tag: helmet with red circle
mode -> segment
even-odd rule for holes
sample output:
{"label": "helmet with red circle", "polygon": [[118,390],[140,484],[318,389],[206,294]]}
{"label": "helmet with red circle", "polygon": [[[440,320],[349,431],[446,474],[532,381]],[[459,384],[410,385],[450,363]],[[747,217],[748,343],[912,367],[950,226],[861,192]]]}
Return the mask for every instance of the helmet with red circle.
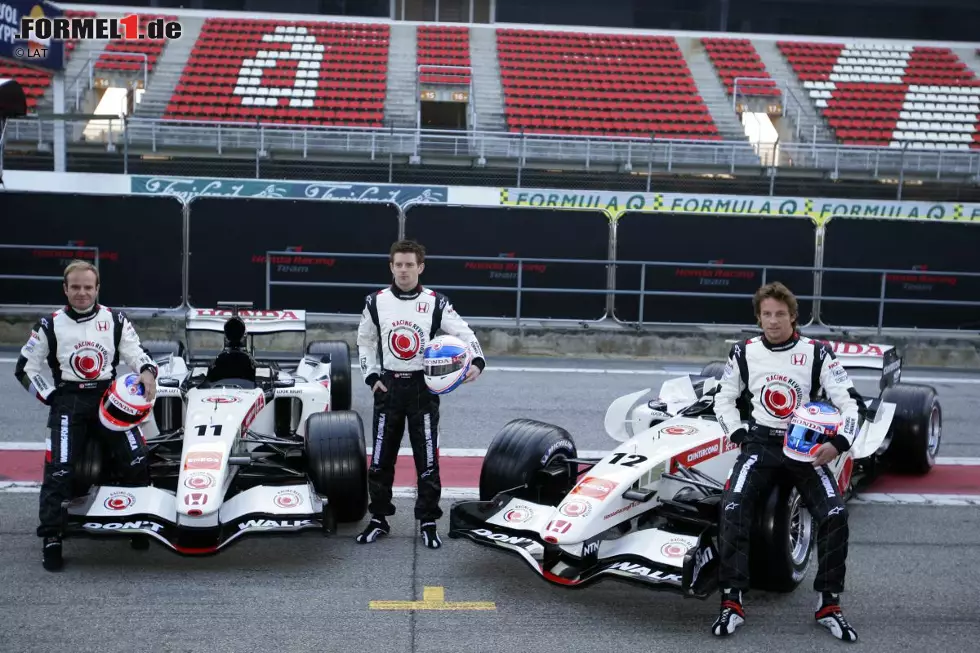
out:
{"label": "helmet with red circle", "polygon": [[101,423],[108,429],[114,431],[126,431],[143,422],[149,415],[154,404],[147,400],[144,387],[139,375],[131,373],[115,379],[103,395],[100,404],[99,415]]}
{"label": "helmet with red circle", "polygon": [[431,393],[439,395],[447,394],[459,386],[465,378],[469,370],[473,357],[471,350],[462,340],[450,335],[441,335],[432,339],[424,351],[423,358],[423,366],[424,380]]}
{"label": "helmet with red circle", "polygon": [[838,409],[828,403],[818,402],[811,402],[803,405],[794,411],[784,437],[783,451],[787,457],[803,462],[813,462],[819,447],[830,442],[837,434],[842,421],[842,417]]}

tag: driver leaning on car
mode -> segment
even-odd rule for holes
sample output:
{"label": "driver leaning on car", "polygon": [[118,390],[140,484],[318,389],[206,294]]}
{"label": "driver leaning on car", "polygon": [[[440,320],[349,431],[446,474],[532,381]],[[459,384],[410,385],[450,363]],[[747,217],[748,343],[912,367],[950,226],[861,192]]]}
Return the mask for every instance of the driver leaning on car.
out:
{"label": "driver leaning on car", "polygon": [[[762,497],[768,496],[778,470],[785,472],[796,487],[817,525],[818,569],[813,586],[820,596],[815,619],[840,640],[855,641],[858,636],[842,615],[839,596],[844,586],[848,539],[848,516],[839,488],[827,465],[850,447],[858,431],[859,415],[864,412],[864,404],[840,362],[825,344],[802,337],[797,330],[798,303],[791,291],[778,281],[761,287],[753,298],[754,311],[764,334],[733,345],[715,400],[717,420],[727,437],[741,448],[722,499],[719,541],[720,564],[719,585],[722,589],[720,614],[712,626],[713,635],[730,636],[745,620],[741,594],[749,588],[749,542],[754,509]],[[821,388],[840,412],[843,421],[837,435],[818,449],[812,462],[796,462],[783,454],[783,438],[794,409],[817,398]]]}

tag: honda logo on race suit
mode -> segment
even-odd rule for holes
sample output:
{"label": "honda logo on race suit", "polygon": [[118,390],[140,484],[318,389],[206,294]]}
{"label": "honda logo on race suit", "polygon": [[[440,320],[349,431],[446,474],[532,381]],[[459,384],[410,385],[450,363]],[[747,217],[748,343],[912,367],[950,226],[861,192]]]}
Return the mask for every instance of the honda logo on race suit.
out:
{"label": "honda logo on race suit", "polygon": [[806,362],[806,354],[794,354],[791,361],[793,365],[800,366],[804,366]]}

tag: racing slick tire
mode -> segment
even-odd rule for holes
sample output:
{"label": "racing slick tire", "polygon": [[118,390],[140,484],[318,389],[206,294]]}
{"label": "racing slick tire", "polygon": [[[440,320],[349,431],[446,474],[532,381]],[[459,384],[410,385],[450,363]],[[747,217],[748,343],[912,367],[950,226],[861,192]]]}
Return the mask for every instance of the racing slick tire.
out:
{"label": "racing slick tire", "polygon": [[935,389],[927,385],[898,383],[885,389],[881,396],[881,401],[894,403],[896,407],[890,431],[890,441],[884,456],[892,470],[913,474],[926,474],[933,468],[941,444],[942,432],[942,409]]}
{"label": "racing slick tire", "polygon": [[726,363],[725,361],[713,361],[706,364],[702,369],[699,376],[710,377],[720,380],[725,371]]}
{"label": "racing slick tire", "polygon": [[86,495],[92,486],[101,484],[103,471],[106,467],[104,459],[106,454],[99,439],[95,437],[88,437],[85,442],[81,455],[77,457],[73,464],[72,491],[73,495],[77,497]]}
{"label": "racing slick tire", "polygon": [[759,502],[751,534],[750,555],[750,575],[752,587],[765,591],[780,592],[791,592],[802,582],[807,573],[815,550],[816,538],[815,524],[800,494],[790,483],[782,482],[774,486],[764,503]]}
{"label": "racing slick tire", "polygon": [[321,357],[321,362],[330,362],[331,411],[346,411],[352,408],[351,356],[349,343],[343,341],[312,341],[307,348],[307,354]]}
{"label": "racing slick tire", "polygon": [[[556,505],[574,484],[577,474],[573,473],[571,479],[564,474],[554,477],[554,483],[541,484],[535,477],[537,472],[563,460],[577,457],[577,449],[571,435],[564,428],[530,419],[521,418],[510,421],[495,435],[488,448],[482,465],[479,484],[480,501],[492,500],[501,491],[512,491],[515,497],[546,504]],[[518,486],[526,486],[515,490]]]}
{"label": "racing slick tire", "polygon": [[359,521],[365,516],[368,506],[367,458],[362,420],[357,411],[318,411],[307,419],[305,439],[305,465],[308,476],[317,493],[327,497],[328,502],[333,508],[337,522],[343,523]]}

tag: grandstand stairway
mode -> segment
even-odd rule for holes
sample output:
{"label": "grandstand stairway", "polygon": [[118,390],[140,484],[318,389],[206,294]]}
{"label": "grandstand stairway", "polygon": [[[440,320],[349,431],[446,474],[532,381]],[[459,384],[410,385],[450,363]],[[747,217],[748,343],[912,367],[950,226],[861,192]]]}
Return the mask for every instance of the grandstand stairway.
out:
{"label": "grandstand stairway", "polygon": [[135,112],[136,116],[156,118],[162,117],[172,97],[204,24],[204,18],[181,16],[181,23],[183,30],[180,40],[168,42],[148,79],[147,88]]}
{"label": "grandstand stairway", "polygon": [[677,42],[686,60],[691,74],[714,122],[725,141],[748,141],[745,131],[733,108],[731,99],[721,82],[703,46],[698,39],[678,37]]}
{"label": "grandstand stairway", "polygon": [[473,26],[470,30],[470,48],[472,65],[473,93],[471,100],[474,104],[478,129],[484,131],[503,132],[507,131],[504,103],[504,93],[502,85],[497,51],[495,30]]}
{"label": "grandstand stairway", "polygon": [[415,129],[418,124],[418,75],[416,66],[417,54],[417,29],[415,25],[396,23],[391,25],[388,58],[388,72],[385,102],[385,125],[390,127]]}
{"label": "grandstand stairway", "polygon": [[752,41],[754,46],[771,77],[791,93],[792,97],[786,99],[785,113],[795,121],[799,115],[800,142],[824,144],[833,144],[837,142],[829,130],[825,121],[817,112],[815,106],[810,100],[808,90],[804,89],[788,62],[779,50],[775,41],[761,40]]}

